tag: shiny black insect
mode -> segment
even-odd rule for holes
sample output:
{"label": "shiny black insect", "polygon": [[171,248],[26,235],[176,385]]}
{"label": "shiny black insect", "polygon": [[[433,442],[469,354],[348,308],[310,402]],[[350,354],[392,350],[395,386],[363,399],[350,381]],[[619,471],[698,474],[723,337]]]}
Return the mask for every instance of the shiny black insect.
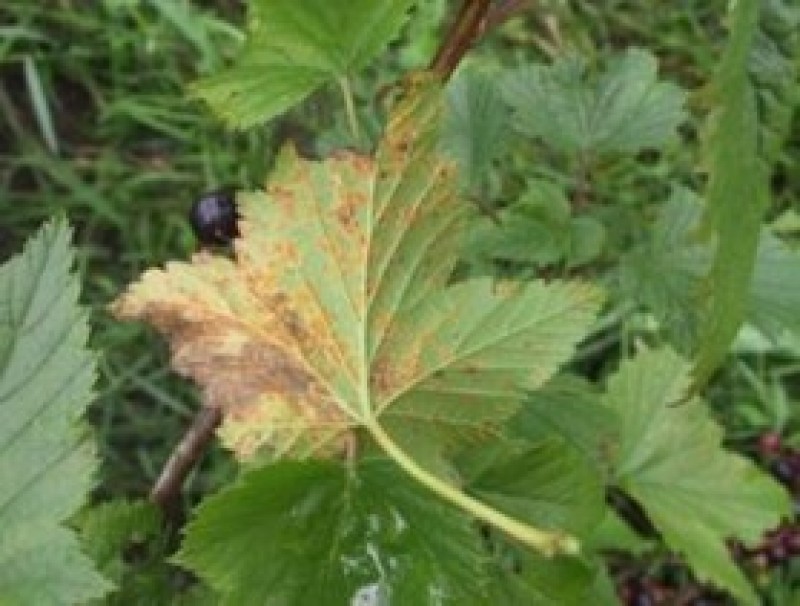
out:
{"label": "shiny black insect", "polygon": [[203,195],[193,205],[190,212],[190,221],[196,235],[203,245],[225,245],[238,235],[237,224],[237,211],[233,189],[220,189]]}

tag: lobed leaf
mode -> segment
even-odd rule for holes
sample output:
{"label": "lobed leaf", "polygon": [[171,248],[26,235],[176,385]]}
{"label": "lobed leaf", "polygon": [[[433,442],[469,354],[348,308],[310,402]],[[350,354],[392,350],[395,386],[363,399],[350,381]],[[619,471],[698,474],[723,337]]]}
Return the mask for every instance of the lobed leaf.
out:
{"label": "lobed leaf", "polygon": [[577,536],[587,536],[601,520],[605,510],[604,489],[596,471],[579,452],[558,438],[551,437],[537,442],[517,440],[502,441],[471,452],[458,461],[467,490],[498,509],[515,517],[544,528],[565,529]]}
{"label": "lobed leaf", "polygon": [[710,418],[704,404],[697,399],[685,400],[690,384],[690,364],[669,350],[644,353],[634,360],[625,362],[608,384],[607,404],[619,414],[621,433],[614,464],[614,483],[640,503],[669,546],[683,555],[698,577],[715,583],[731,592],[744,604],[758,604],[755,593],[732,560],[725,543],[726,539],[737,538],[749,543],[757,542],[764,531],[776,526],[782,517],[791,515],[791,502],[785,490],[748,460],[721,448],[722,431]]}
{"label": "lobed leaf", "polygon": [[345,151],[321,163],[301,159],[290,149],[284,151],[265,190],[239,197],[242,218],[235,261],[199,253],[191,263],[170,263],[165,270],[151,270],[113,305],[120,317],[145,318],[172,339],[174,367],[203,385],[206,405],[221,408],[225,418],[220,435],[245,460],[267,447],[275,456],[325,454],[344,448],[351,429],[385,421],[388,429],[437,426],[444,432],[478,431],[500,422],[515,412],[522,389],[534,389],[550,377],[586,331],[601,300],[597,289],[579,283],[499,285],[483,278],[450,285],[469,206],[456,197],[456,175],[451,164],[437,154],[441,98],[439,87],[422,77],[394,113],[374,159]]}
{"label": "lobed leaf", "polygon": [[45,225],[27,244],[23,253],[0,267],[0,529],[0,603],[11,605],[67,605],[102,597],[111,587],[81,551],[76,535],[63,524],[80,508],[92,486],[96,464],[93,445],[79,421],[93,395],[95,358],[86,348],[88,327],[85,314],[78,305],[79,281],[71,272],[75,257],[69,243],[70,231],[62,220]]}
{"label": "lobed leaf", "polygon": [[414,606],[427,603],[456,604],[482,596],[487,578],[479,535],[466,516],[441,503],[430,500],[428,493],[411,481],[394,465],[386,459],[366,458],[349,468],[333,462],[283,462],[245,473],[236,485],[206,500],[189,526],[178,560],[198,573],[222,594],[222,604],[294,605],[299,604],[391,604],[397,606]]}
{"label": "lobed leaf", "polygon": [[195,85],[194,93],[209,103],[214,110],[232,126],[243,128],[263,122],[285,111],[329,80],[343,76],[368,65],[397,34],[407,17],[414,0],[306,0],[299,2],[292,0],[253,0],[248,5],[248,37],[233,66],[222,72],[202,80]]}
{"label": "lobed leaf", "polygon": [[[699,341],[703,315],[703,281],[713,258],[714,246],[698,238],[702,209],[699,198],[688,189],[677,188],[661,210],[660,214],[646,240],[623,257],[620,269],[620,286],[626,295],[645,306],[652,312],[682,350],[689,351]],[[768,228],[761,228],[754,269],[746,297],[746,320],[770,337],[777,338],[786,330],[800,335],[800,328],[795,311],[800,303],[800,253],[791,248]]]}
{"label": "lobed leaf", "polygon": [[508,141],[508,111],[499,91],[490,75],[468,68],[459,71],[448,87],[447,94],[448,107],[443,127],[443,149],[458,162],[461,180],[467,191],[474,191],[481,182],[492,163],[503,151]]}
{"label": "lobed leaf", "polygon": [[647,51],[633,48],[610,63],[606,72],[594,79],[588,77],[583,63],[573,58],[561,59],[550,65],[532,65],[511,70],[504,80],[504,97],[514,112],[514,126],[525,135],[538,138],[553,148],[568,154],[584,154],[633,153],[646,148],[659,148],[675,136],[677,126],[684,120],[685,93],[675,85],[657,80],[657,60]]}

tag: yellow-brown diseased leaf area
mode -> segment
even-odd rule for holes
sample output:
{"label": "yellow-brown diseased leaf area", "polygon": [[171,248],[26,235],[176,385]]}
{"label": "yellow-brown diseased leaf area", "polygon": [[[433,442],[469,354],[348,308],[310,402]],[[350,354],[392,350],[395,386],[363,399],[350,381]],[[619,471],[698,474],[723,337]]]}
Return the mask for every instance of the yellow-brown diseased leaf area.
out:
{"label": "yellow-brown diseased leaf area", "polygon": [[291,452],[298,454],[337,447],[336,440],[351,424],[292,349],[286,323],[277,315],[281,307],[277,296],[273,304],[257,295],[233,261],[202,252],[193,256],[191,263],[170,262],[164,270],[148,270],[111,308],[118,317],[144,319],[170,339],[173,368],[203,386],[204,405],[218,408],[224,413],[224,423],[220,433],[224,442],[242,458],[249,458],[265,445],[276,451],[276,455]]}
{"label": "yellow-brown diseased leaf area", "polygon": [[449,285],[469,212],[468,203],[458,198],[454,164],[438,153],[442,101],[440,85],[429,75],[411,79],[392,114],[374,158],[342,151],[321,162],[300,158],[292,147],[284,148],[263,191],[238,194],[240,236],[234,243],[235,261],[200,252],[188,263],[170,262],[164,270],[149,270],[112,307],[118,317],[145,319],[170,339],[175,369],[192,378],[203,388],[205,405],[217,407],[224,413],[220,437],[243,460],[267,453],[277,456],[331,455],[352,442],[352,430],[361,426],[374,427],[384,413],[397,426],[433,418],[443,431],[478,431],[509,416],[516,408],[520,389],[534,388],[544,382],[568,356],[589,325],[601,301],[598,291],[583,284],[545,285],[540,283],[499,290],[488,279]]}

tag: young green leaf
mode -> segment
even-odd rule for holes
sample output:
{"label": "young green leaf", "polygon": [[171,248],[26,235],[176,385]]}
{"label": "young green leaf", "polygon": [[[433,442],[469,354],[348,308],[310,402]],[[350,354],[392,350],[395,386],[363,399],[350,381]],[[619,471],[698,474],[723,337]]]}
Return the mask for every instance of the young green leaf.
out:
{"label": "young green leaf", "polygon": [[489,598],[469,606],[483,606],[487,604],[509,606],[618,606],[613,584],[609,580],[601,561],[595,558],[580,559],[572,557],[544,558],[522,552],[509,546],[500,554],[500,558],[511,559],[514,566],[495,566],[488,591]]}
{"label": "young green leaf", "polygon": [[457,605],[482,594],[487,580],[480,536],[467,517],[448,506],[434,500],[389,460],[368,458],[350,467],[323,461],[283,462],[247,472],[236,485],[205,501],[190,524],[178,559],[223,594],[222,604],[238,605],[243,604],[391,604],[397,606],[428,604],[435,595],[436,603]]}
{"label": "young green leaf", "polygon": [[504,79],[504,97],[514,112],[513,124],[523,134],[540,139],[548,146],[568,154],[582,154],[633,153],[646,148],[659,148],[675,135],[677,126],[683,121],[685,93],[675,85],[657,80],[657,60],[647,51],[633,49],[611,62],[606,72],[597,78],[589,78],[585,64],[575,59],[561,59],[550,65],[532,65],[511,70]]}
{"label": "young green leaf", "polygon": [[462,182],[467,190],[474,190],[481,182],[491,164],[501,153],[508,140],[508,111],[492,78],[488,75],[473,69],[460,70],[447,88],[448,110],[445,116],[443,131],[443,149],[458,162]]}
{"label": "young green leaf", "polygon": [[749,461],[721,447],[722,431],[709,417],[706,406],[696,398],[685,402],[690,384],[690,365],[672,351],[647,352],[624,364],[609,382],[607,404],[619,414],[621,434],[614,465],[614,483],[640,503],[669,546],[683,555],[699,578],[713,582],[730,591],[745,604],[757,604],[757,598],[741,572],[732,561],[725,544],[726,539],[735,537],[749,543],[758,541],[763,532],[777,525],[781,517],[791,515],[791,500],[781,487]]}
{"label": "young green leaf", "polygon": [[618,425],[615,411],[601,405],[600,394],[583,379],[573,376],[558,376],[539,389],[528,394],[518,413],[506,423],[510,436],[534,442],[556,435],[582,454],[586,461],[596,467],[596,474],[601,476],[607,473],[610,453],[617,440]]}
{"label": "young green leaf", "polygon": [[604,491],[600,478],[593,466],[576,450],[561,439],[551,437],[534,443],[520,440],[504,441],[472,451],[458,462],[467,491],[518,519],[551,529],[565,529],[577,536],[584,536],[590,533],[602,518],[605,510]]}
{"label": "young green leaf", "polygon": [[174,367],[203,385],[206,404],[223,410],[222,438],[243,460],[268,451],[275,457],[332,454],[350,447],[357,427],[365,431],[410,474],[434,491],[531,544],[547,549],[562,540],[550,535],[537,538],[443,482],[396,445],[386,424],[401,418],[420,427],[460,433],[467,425],[479,430],[502,422],[515,411],[522,390],[537,388],[553,374],[587,330],[602,300],[598,289],[579,283],[496,284],[485,278],[450,284],[469,207],[456,196],[457,176],[451,163],[438,155],[441,91],[435,81],[426,76],[415,79],[391,119],[375,159],[345,151],[321,163],[301,159],[290,149],[283,153],[265,191],[240,196],[241,236],[235,243],[236,261],[201,253],[190,263],[169,263],[165,271],[151,270],[113,305],[120,317],[146,319],[172,339]]}
{"label": "young green leaf", "polygon": [[709,310],[705,315],[695,362],[695,380],[698,385],[707,380],[726,354],[747,313],[747,293],[752,277],[763,213],[769,201],[768,167],[760,152],[760,132],[756,90],[747,70],[757,36],[762,1],[758,0],[742,0],[731,5],[731,36],[712,84],[715,106],[708,120],[704,141],[704,150],[708,181],[705,197],[707,203],[702,225],[707,234],[716,236],[716,251],[705,289],[710,295]]}
{"label": "young green leaf", "polygon": [[696,194],[684,187],[675,187],[669,198],[664,204],[655,223],[640,245],[636,246],[620,260],[619,280],[622,293],[634,301],[644,306],[653,313],[673,342],[682,352],[690,352],[697,342],[703,307],[700,283],[710,266],[713,252],[710,246],[698,238],[697,231],[702,211],[701,202]]}
{"label": "young green leaf", "polygon": [[397,34],[415,0],[254,0],[248,4],[248,38],[234,65],[227,70],[198,82],[194,89],[195,94],[205,100],[230,125],[241,128],[248,127],[267,120],[287,110],[330,79],[342,78],[372,61]]}
{"label": "young green leaf", "polygon": [[766,335],[777,338],[784,330],[788,330],[800,336],[800,276],[800,252],[790,248],[781,240],[764,229],[760,238],[755,269],[750,288],[748,319]]}
{"label": "young green leaf", "polygon": [[85,313],[78,307],[79,280],[70,272],[75,258],[69,243],[70,231],[62,220],[45,225],[27,244],[23,253],[0,267],[0,529],[0,604],[70,605],[103,596],[112,586],[96,572],[92,563],[81,551],[76,535],[63,524],[82,505],[91,487],[96,464],[93,445],[78,421],[92,397],[95,359],[86,348],[88,329]]}

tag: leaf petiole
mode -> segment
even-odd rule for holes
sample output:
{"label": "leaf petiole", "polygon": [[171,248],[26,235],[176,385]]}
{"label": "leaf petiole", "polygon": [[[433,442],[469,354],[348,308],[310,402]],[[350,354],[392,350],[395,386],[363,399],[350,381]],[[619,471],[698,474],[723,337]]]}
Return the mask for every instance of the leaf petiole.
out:
{"label": "leaf petiole", "polygon": [[440,497],[464,510],[480,520],[502,531],[511,537],[538,550],[548,557],[561,553],[573,555],[579,553],[580,547],[577,539],[565,533],[554,531],[545,531],[526,524],[505,514],[466,494],[457,488],[441,480],[421,467],[399,447],[377,422],[373,421],[364,426],[380,447],[407,473]]}
{"label": "leaf petiole", "polygon": [[338,82],[342,93],[345,105],[345,109],[350,129],[353,136],[356,141],[360,141],[361,137],[358,119],[356,112],[354,98],[351,86],[347,76],[343,76],[338,79]]}

